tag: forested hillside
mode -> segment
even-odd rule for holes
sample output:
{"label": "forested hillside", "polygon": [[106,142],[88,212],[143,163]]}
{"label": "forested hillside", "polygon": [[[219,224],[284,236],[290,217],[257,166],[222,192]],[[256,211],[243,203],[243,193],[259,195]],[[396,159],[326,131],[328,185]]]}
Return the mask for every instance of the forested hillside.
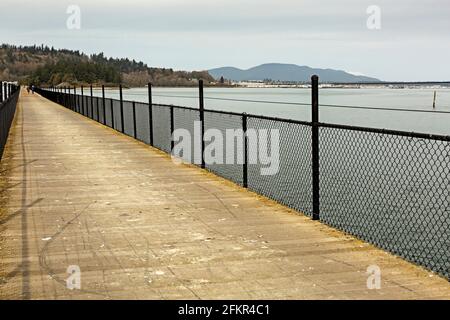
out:
{"label": "forested hillside", "polygon": [[116,85],[122,83],[127,86],[143,86],[150,82],[157,86],[197,86],[197,79],[204,79],[207,85],[213,85],[215,81],[206,71],[195,72],[175,71],[171,69],[159,68],[150,68],[146,64],[134,60],[105,57],[103,53],[88,56],[82,52],[63,49],[56,49],[45,46],[15,46],[3,44],[0,48],[0,80],[18,80],[23,84],[33,83],[39,85],[51,85],[68,84],[72,85],[93,83],[98,84]]}

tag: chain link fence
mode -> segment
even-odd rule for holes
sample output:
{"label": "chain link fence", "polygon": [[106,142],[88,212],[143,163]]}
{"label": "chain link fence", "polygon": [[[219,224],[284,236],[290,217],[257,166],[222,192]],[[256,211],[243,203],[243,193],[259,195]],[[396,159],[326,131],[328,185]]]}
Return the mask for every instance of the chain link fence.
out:
{"label": "chain link fence", "polygon": [[[311,125],[304,123],[297,123],[286,121],[275,120],[249,116],[247,125],[248,130],[254,130],[258,132],[265,132],[263,130],[276,130],[279,134],[279,169],[277,175],[261,175],[261,169],[265,166],[260,163],[248,165],[248,187],[252,190],[285,205],[302,212],[308,216],[312,216],[312,184],[311,155]],[[250,144],[249,154],[257,154],[260,152],[270,152],[271,145],[267,146],[268,151],[261,149],[257,144]]]}
{"label": "chain link fence", "polygon": [[153,123],[153,142],[155,147],[170,154],[171,150],[171,137],[172,133],[171,131],[170,108],[166,106],[157,105],[153,105],[152,109]]}
{"label": "chain link fence", "polygon": [[[105,106],[105,124],[140,140],[168,153],[172,151],[172,131],[182,129],[191,135],[191,154],[180,154],[185,161],[201,165],[202,151],[210,158],[224,160],[221,162],[207,161],[204,166],[209,171],[312,217],[316,214],[325,223],[436,272],[450,279],[450,137],[420,134],[299,121],[208,110],[203,112],[202,124],[202,110],[182,107],[141,103],[97,98],[98,106]],[[276,146],[279,158],[277,174],[263,175],[261,170],[268,165],[250,160],[271,152]],[[102,115],[98,118],[95,112],[82,112],[91,109],[90,99],[75,96],[67,107],[102,122]],[[278,131],[279,141],[277,146],[270,143],[262,149],[260,144],[251,143],[252,134],[259,137],[271,131]],[[208,136],[212,129],[233,142],[232,147],[219,150],[212,147],[215,143],[230,146],[223,141],[219,142]],[[58,103],[62,100],[61,93],[39,89],[42,95]],[[314,181],[319,182],[318,194],[313,190]],[[201,132],[206,133],[202,150]],[[313,158],[320,159],[315,170]],[[318,134],[318,141],[313,138],[314,129]],[[312,204],[320,198],[320,203]],[[320,173],[316,178],[314,172]]]}
{"label": "chain link fence", "polygon": [[195,164],[201,164],[201,147],[200,143],[201,139],[200,133],[200,111],[198,110],[191,109],[179,107],[174,107],[173,112],[174,126],[174,130],[180,130],[187,131],[184,136],[185,138],[190,137],[190,149],[186,152],[179,154],[175,154],[178,156],[184,161],[188,163]]}
{"label": "chain link fence", "polygon": [[450,201],[450,143],[445,141],[377,132],[369,132],[331,127],[321,127],[320,132],[320,220],[334,227],[338,228],[416,263],[449,277],[450,263]]}
{"label": "chain link fence", "polygon": [[[243,117],[240,115],[211,111],[205,111],[204,118],[204,129],[206,133],[205,139],[206,143],[205,151],[206,157],[210,157],[210,161],[206,161],[206,169],[241,186],[244,186],[244,160]],[[214,141],[219,137],[225,137],[224,139],[231,137],[234,141]],[[211,137],[207,134],[210,133]]]}
{"label": "chain link fence", "polygon": [[3,156],[5,146],[9,135],[9,131],[15,114],[16,108],[17,103],[20,91],[20,88],[14,85],[0,82],[0,162]]}

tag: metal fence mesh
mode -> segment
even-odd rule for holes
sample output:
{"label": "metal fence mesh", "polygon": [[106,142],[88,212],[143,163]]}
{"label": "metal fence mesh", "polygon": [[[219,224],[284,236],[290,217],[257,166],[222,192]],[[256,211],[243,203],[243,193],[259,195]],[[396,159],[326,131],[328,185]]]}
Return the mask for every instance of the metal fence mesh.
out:
{"label": "metal fence mesh", "polygon": [[98,105],[99,115],[98,120],[100,123],[105,124],[105,111],[104,102],[102,98],[97,98],[98,100]]}
{"label": "metal fence mesh", "polygon": [[[275,120],[263,119],[256,117],[248,117],[248,136],[253,131],[258,134],[261,143],[257,144],[249,142],[248,149],[249,154],[258,155],[258,163],[248,164],[248,188],[276,201],[302,212],[307,215],[312,216],[312,178],[311,155],[311,127],[306,125]],[[271,151],[273,156],[279,155],[278,160],[272,157],[271,161],[261,161],[261,152],[271,156]],[[272,150],[272,139],[275,139],[277,133],[279,136],[278,144],[279,150]],[[269,171],[265,173],[278,169],[276,174],[272,175],[263,175],[261,170],[265,169]],[[264,149],[267,144],[267,151]],[[267,143],[263,141],[267,139]]]}
{"label": "metal fence mesh", "polygon": [[[8,137],[10,128],[16,111],[16,107],[19,95],[19,88],[14,87],[11,97],[2,96],[5,100],[0,102],[0,160],[2,159],[4,150]],[[3,89],[3,85],[0,82],[0,90]]]}
{"label": "metal fence mesh", "polygon": [[105,99],[105,115],[106,119],[105,120],[105,124],[110,127],[113,128],[113,103],[112,99]]}
{"label": "metal fence mesh", "polygon": [[118,131],[122,132],[121,112],[121,105],[119,100],[112,99],[112,107],[114,119],[114,129],[116,129]]}
{"label": "metal fence mesh", "polygon": [[124,133],[130,136],[134,136],[134,126],[133,107],[133,103],[129,101],[123,101],[123,106],[124,126]]}
{"label": "metal fence mesh", "polygon": [[154,146],[161,150],[166,151],[164,152],[171,153],[171,137],[172,135],[170,125],[170,108],[166,106],[162,106],[154,105],[153,108],[153,138]]}
{"label": "metal fence mesh", "polygon": [[81,95],[77,95],[76,107],[75,111],[79,113],[81,113],[82,97]]}
{"label": "metal fence mesh", "polygon": [[376,133],[330,128],[320,128],[320,170],[321,220],[332,226],[345,231],[414,262],[418,263],[449,277],[450,265],[450,209],[449,205],[450,185],[450,146],[449,142]]}
{"label": "metal fence mesh", "polygon": [[89,114],[87,113],[88,107],[88,98],[87,96],[83,96],[82,99],[82,113],[85,117],[86,116]]}
{"label": "metal fence mesh", "polygon": [[96,121],[101,122],[101,120],[100,118],[102,114],[101,108],[102,104],[102,98],[96,97],[95,96],[96,104],[95,102],[96,108]]}
{"label": "metal fence mesh", "polygon": [[[237,138],[233,146],[230,150],[220,149],[227,144],[226,143],[227,129],[231,134],[231,130],[242,130],[243,128],[242,116],[208,111],[204,111],[204,124],[205,134],[208,134],[208,131],[212,133],[212,130],[217,130],[224,139],[226,141],[216,141],[213,137],[210,142],[205,142],[205,159],[208,153],[213,158],[217,158],[219,163],[213,163],[207,160],[206,163],[206,169],[216,174],[232,181],[240,185],[243,185],[243,162],[238,160],[243,159],[243,147],[242,140],[239,142]],[[229,156],[232,161],[226,161],[226,154],[230,155],[231,150],[234,154],[234,157]],[[221,148],[214,148],[212,144],[216,143]],[[222,154],[217,154],[217,152],[222,152]]]}
{"label": "metal fence mesh", "polygon": [[[201,142],[200,131],[201,127],[200,122],[200,113],[198,110],[194,110],[182,108],[174,107],[174,130],[184,129],[189,133],[190,137],[190,153],[186,152],[187,153],[177,154],[177,156],[181,156],[183,160],[190,163],[201,164]],[[198,128],[195,130],[195,126]]]}
{"label": "metal fence mesh", "polygon": [[90,114],[90,118],[94,120],[95,120],[95,116],[96,108],[95,101],[94,97],[90,97],[89,102],[90,100],[90,109],[91,107]]}
{"label": "metal fence mesh", "polygon": [[90,96],[86,96],[87,113],[87,116],[92,119],[93,111],[92,100]]}
{"label": "metal fence mesh", "polygon": [[89,104],[90,100],[88,96],[85,96],[84,99],[84,115],[87,117],[89,117],[90,113],[90,108]]}
{"label": "metal fence mesh", "polygon": [[77,101],[77,96],[76,94],[72,94],[71,97],[70,101],[71,105],[70,106],[72,110],[75,110],[76,105]]}
{"label": "metal fence mesh", "polygon": [[92,102],[92,119],[98,121],[98,101],[96,97],[93,97],[91,98]]}
{"label": "metal fence mesh", "polygon": [[148,144],[150,144],[150,134],[149,111],[149,106],[148,104],[136,102],[135,104],[136,116],[136,138],[139,140]]}

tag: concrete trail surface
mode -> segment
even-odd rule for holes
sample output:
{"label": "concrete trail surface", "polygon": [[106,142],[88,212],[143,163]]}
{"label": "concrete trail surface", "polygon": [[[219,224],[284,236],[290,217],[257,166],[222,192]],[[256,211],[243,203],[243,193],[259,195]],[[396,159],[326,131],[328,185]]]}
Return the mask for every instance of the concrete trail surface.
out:
{"label": "concrete trail surface", "polygon": [[[0,299],[404,299],[450,298],[450,285],[448,281],[420,268],[257,195],[195,167],[174,164],[167,155],[51,102],[37,95],[28,94],[22,90],[15,119],[0,170]],[[381,268],[381,290],[368,290],[366,270],[370,265]],[[70,283],[81,286],[81,290],[67,288],[68,272],[78,269]]]}

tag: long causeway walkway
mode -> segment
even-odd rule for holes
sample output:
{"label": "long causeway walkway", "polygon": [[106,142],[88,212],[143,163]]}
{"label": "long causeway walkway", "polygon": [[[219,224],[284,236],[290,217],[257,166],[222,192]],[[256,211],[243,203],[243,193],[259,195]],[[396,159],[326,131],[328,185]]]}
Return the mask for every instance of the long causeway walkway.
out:
{"label": "long causeway walkway", "polygon": [[[174,164],[167,155],[42,98],[22,92],[17,112],[0,171],[0,299],[250,299],[353,299],[450,298],[450,285],[448,281],[369,245],[341,233],[194,167]],[[381,290],[368,290],[366,270],[370,266],[378,266],[381,271]],[[80,269],[81,290],[67,288],[68,269]]]}

